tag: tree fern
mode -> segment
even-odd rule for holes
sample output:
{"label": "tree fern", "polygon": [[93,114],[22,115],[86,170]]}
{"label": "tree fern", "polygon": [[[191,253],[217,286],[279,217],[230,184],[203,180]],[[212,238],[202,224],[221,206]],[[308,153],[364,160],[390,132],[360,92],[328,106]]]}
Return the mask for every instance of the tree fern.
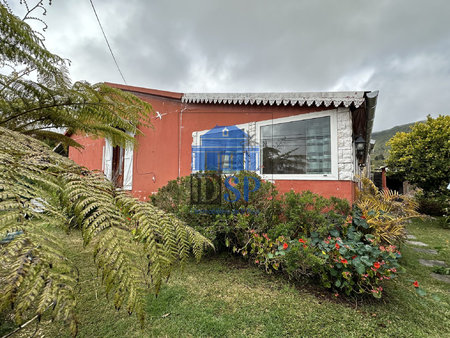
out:
{"label": "tree fern", "polygon": [[[72,84],[69,77],[66,60],[48,51],[42,43],[42,38],[25,22],[13,14],[4,4],[0,4],[0,64],[4,71],[0,75],[0,127],[21,132],[39,139],[54,139],[67,145],[81,146],[74,141],[50,128],[64,128],[70,133],[79,133],[110,138],[113,144],[125,145],[126,142],[136,142],[129,134],[141,134],[138,126],[149,126],[152,109],[150,105],[129,93],[100,84],[91,85],[83,80]],[[38,81],[35,81],[32,75],[36,75]],[[7,69],[13,69],[8,74]]]}
{"label": "tree fern", "polygon": [[21,235],[16,236],[12,241],[0,248],[3,260],[0,269],[0,310],[13,306],[15,320],[20,323],[25,312],[32,309],[39,315],[52,303],[53,317],[69,320],[73,329],[77,328],[73,311],[75,300],[73,291],[76,281],[75,270],[63,253],[51,235],[51,228],[57,226],[62,227],[66,226],[66,216],[56,197],[61,190],[58,175],[65,167],[57,165],[66,162],[71,168],[77,167],[63,159],[61,160],[42,144],[19,134],[1,128],[0,133],[0,195],[2,204],[0,234],[2,238],[8,233],[20,231]]}
{"label": "tree fern", "polygon": [[21,72],[27,73],[34,69],[42,79],[53,79],[53,83],[64,83],[67,78],[63,75],[68,72],[62,72],[61,67],[66,67],[66,61],[62,58],[48,51],[43,44],[42,35],[33,30],[25,21],[13,15],[5,0],[0,6],[0,66],[9,66],[15,68],[16,65],[23,65],[27,66],[26,70]]}
{"label": "tree fern", "polygon": [[54,153],[42,143],[19,133],[0,128],[0,210],[1,214],[0,238],[18,231],[23,232],[1,248],[3,261],[0,267],[0,310],[13,306],[15,320],[21,322],[26,311],[34,311],[39,315],[52,303],[53,317],[69,321],[74,331],[76,327],[74,308],[76,303],[74,291],[77,281],[76,268],[68,259],[51,234],[54,227],[67,229],[70,224],[79,226],[85,245],[93,245],[94,261],[107,292],[112,297],[116,309],[125,308],[129,313],[135,312],[143,319],[143,296],[149,292],[158,292],[162,281],[179,262],[184,262],[192,248],[198,259],[205,245],[212,245],[208,240],[173,216],[164,213],[148,203],[142,202],[122,192],[118,192],[102,174],[89,172],[69,160]]}
{"label": "tree fern", "polygon": [[[17,323],[21,323],[29,313],[40,315],[49,310],[53,318],[69,322],[72,333],[76,335],[77,323],[74,309],[76,304],[77,268],[69,259],[52,234],[56,229],[68,230],[74,226],[79,228],[85,245],[92,246],[94,254],[93,260],[107,292],[117,309],[124,308],[130,313],[135,312],[143,320],[143,296],[149,292],[158,292],[162,282],[178,262],[185,262],[190,250],[198,259],[205,245],[212,245],[208,240],[170,215],[114,189],[113,185],[99,173],[92,173],[66,158],[54,153],[38,139],[52,139],[69,145],[78,146],[76,142],[66,136],[57,133],[54,128],[65,128],[70,132],[88,134],[93,137],[108,137],[113,144],[124,145],[135,140],[129,134],[141,134],[139,126],[150,126],[151,106],[133,95],[101,84],[91,85],[86,82],[70,83],[66,61],[46,49],[39,34],[31,29],[27,23],[15,16],[3,1],[0,5],[0,64],[3,68],[0,77],[0,241],[0,312],[10,308]],[[27,12],[25,18],[33,20],[26,0]],[[43,1],[37,1],[37,8],[42,8]]]}
{"label": "tree fern", "polygon": [[196,258],[200,260],[201,254],[206,246],[214,246],[211,242],[190,227],[187,226],[174,216],[166,213],[160,210],[149,203],[140,202],[126,194],[122,192],[118,194],[116,198],[117,202],[128,214],[135,238],[138,242],[143,243],[147,257],[150,263],[147,273],[150,275],[157,293],[161,284],[162,278],[168,277],[171,265],[178,261],[185,262],[190,252],[191,248]]}

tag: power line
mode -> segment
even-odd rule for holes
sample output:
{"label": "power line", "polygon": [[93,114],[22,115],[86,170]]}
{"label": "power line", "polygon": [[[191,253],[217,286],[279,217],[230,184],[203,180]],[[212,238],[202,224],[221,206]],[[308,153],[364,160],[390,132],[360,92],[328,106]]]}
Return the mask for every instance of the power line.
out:
{"label": "power line", "polygon": [[106,35],[99,18],[96,11],[95,7],[92,0],[90,0],[91,5],[95,15],[98,23],[100,27],[110,52],[118,71],[120,74],[125,84],[127,84],[127,83],[124,77],[116,59],[113,52]]}

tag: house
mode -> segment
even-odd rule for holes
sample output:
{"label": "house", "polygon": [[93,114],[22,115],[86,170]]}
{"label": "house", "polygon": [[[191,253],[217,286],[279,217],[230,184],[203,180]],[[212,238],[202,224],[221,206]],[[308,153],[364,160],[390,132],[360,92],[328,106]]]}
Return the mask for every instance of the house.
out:
{"label": "house", "polygon": [[107,140],[91,138],[87,135],[72,135],[74,139],[84,146],[83,150],[69,148],[69,157],[78,163],[91,169],[101,170],[122,189],[131,191],[133,195],[145,200],[170,180],[189,175],[193,172],[212,169],[228,173],[243,169],[255,171],[264,179],[274,182],[280,192],[309,190],[327,197],[334,196],[353,201],[357,176],[362,168],[369,163],[370,139],[376,106],[378,91],[269,93],[179,93],[108,83],[108,85],[133,93],[153,106],[156,115],[152,120],[153,128],[143,129],[144,136],[137,136],[138,148],[113,148]]}

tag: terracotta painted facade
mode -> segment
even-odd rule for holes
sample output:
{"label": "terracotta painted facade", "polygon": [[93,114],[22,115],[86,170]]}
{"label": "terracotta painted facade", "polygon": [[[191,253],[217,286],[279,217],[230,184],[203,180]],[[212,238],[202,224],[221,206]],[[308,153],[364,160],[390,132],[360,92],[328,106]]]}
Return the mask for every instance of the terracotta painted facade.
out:
{"label": "terracotta painted facade", "polygon": [[[152,105],[156,115],[152,120],[153,128],[142,128],[143,136],[137,136],[138,146],[133,153],[131,193],[135,196],[145,200],[168,182],[180,176],[191,175],[191,154],[194,133],[211,129],[217,126],[242,125],[299,116],[311,117],[325,113],[337,121],[332,127],[336,140],[336,156],[332,161],[337,162],[339,157],[339,165],[335,163],[334,175],[310,179],[274,179],[273,181],[282,193],[292,189],[296,191],[309,190],[327,197],[334,196],[354,201],[355,177],[359,169],[354,143],[355,133],[370,135],[364,115],[361,110],[366,110],[367,103],[360,100],[357,107],[351,102],[346,108],[344,104],[336,106],[325,101],[321,104],[298,103],[294,104],[266,104],[230,102],[215,103],[207,99],[197,103],[183,97],[184,94],[160,91],[113,84],[109,85],[130,91]],[[103,170],[105,165],[103,161],[105,140],[101,139],[93,139],[87,136],[73,135],[74,139],[85,147],[81,150],[69,148],[69,157],[79,164],[93,170]],[[342,132],[337,131],[336,125],[341,126]],[[339,113],[343,120],[335,118]]]}

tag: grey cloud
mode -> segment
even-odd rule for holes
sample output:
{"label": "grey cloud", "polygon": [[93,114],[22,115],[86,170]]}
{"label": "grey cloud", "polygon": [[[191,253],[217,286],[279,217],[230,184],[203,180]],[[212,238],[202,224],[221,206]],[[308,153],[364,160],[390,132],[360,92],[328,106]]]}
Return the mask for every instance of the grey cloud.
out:
{"label": "grey cloud", "polygon": [[[450,89],[450,26],[446,17],[450,11],[450,3],[444,0],[426,1],[395,1],[383,0],[375,2],[286,0],[282,1],[248,0],[213,1],[209,0],[102,1],[96,0],[95,4],[122,70],[129,84],[153,88],[186,92],[197,91],[303,91],[326,90],[381,90],[375,123],[376,130],[425,118],[428,113],[449,113],[445,95]],[[96,81],[121,82],[88,2],[59,0],[50,7],[48,16],[49,30],[48,37],[49,47],[73,61],[72,78]]]}

